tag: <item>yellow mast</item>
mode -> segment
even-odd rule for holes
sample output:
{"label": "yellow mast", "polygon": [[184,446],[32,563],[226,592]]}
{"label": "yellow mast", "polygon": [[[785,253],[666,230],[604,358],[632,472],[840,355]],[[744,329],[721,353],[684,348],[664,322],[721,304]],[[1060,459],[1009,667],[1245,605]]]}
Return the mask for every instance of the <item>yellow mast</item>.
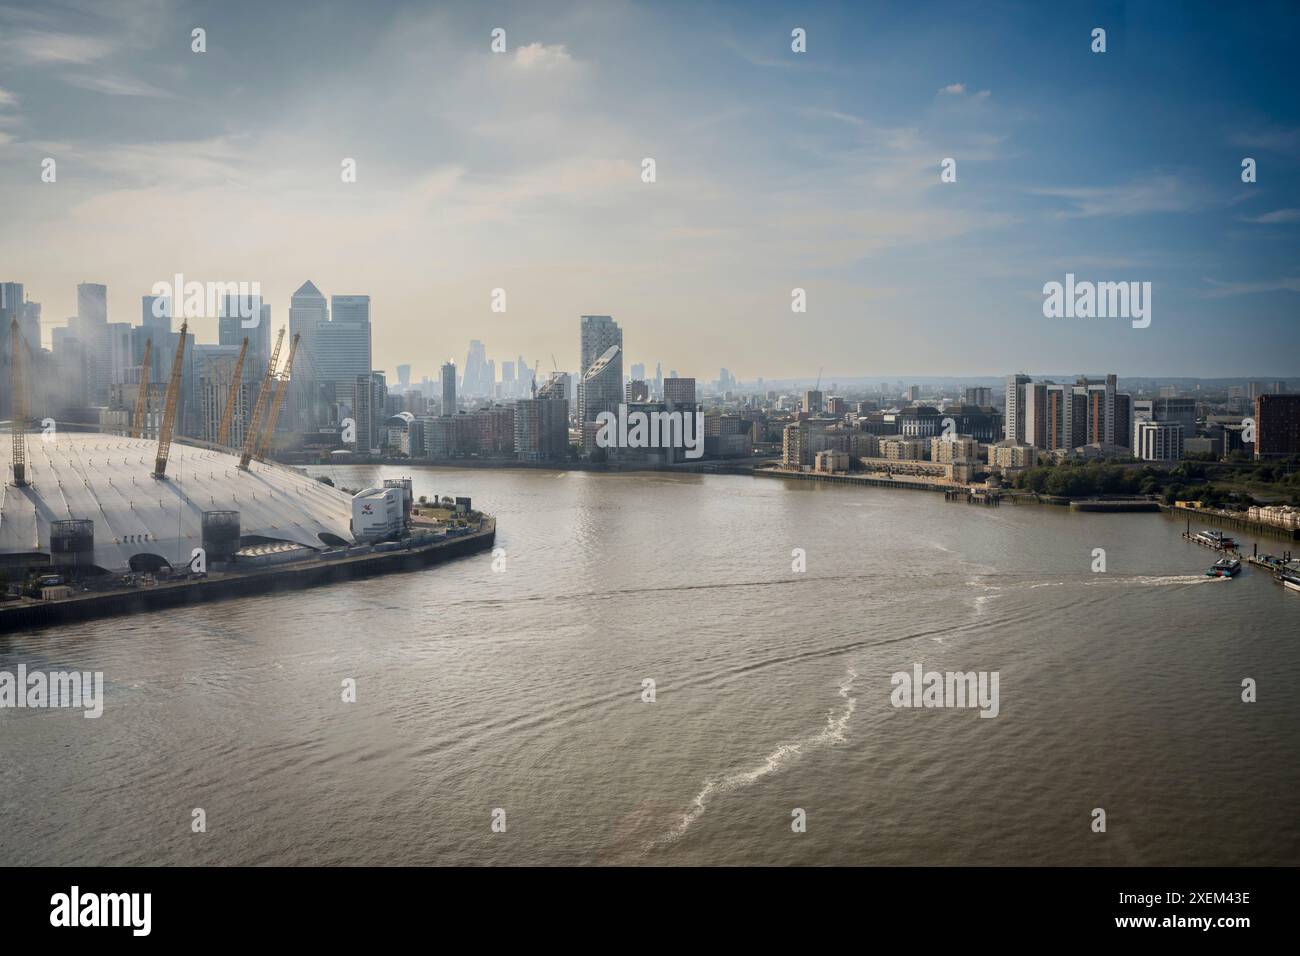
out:
{"label": "yellow mast", "polygon": [[174,430],[182,373],[182,367],[187,330],[187,321],[183,320],[178,339],[177,347],[164,403],[163,416],[159,431],[158,451],[152,476],[157,479],[165,478],[167,463]]}
{"label": "yellow mast", "polygon": [[237,396],[242,387],[242,370],[249,342],[248,337],[244,337],[233,375],[225,407],[218,431],[217,443],[228,446],[232,419]]}
{"label": "yellow mast", "polygon": [[274,431],[285,400],[287,386],[300,338],[300,334],[296,333],[291,341],[291,349],[284,368],[279,375],[271,411],[257,453],[257,459],[264,460],[272,444]]}
{"label": "yellow mast", "polygon": [[281,327],[261,385],[258,394],[254,410],[247,427],[241,457],[238,468],[247,471],[256,446],[259,434],[259,425],[265,413],[270,394],[270,389],[285,330]]}
{"label": "yellow mast", "polygon": [[147,341],[140,373],[140,379],[134,420],[131,424],[130,438],[141,438],[144,420],[147,410],[147,397],[150,367],[152,341],[150,337]]}
{"label": "yellow mast", "polygon": [[26,421],[28,414],[25,378],[22,361],[23,357],[23,346],[18,323],[16,318],[11,322],[10,333],[11,357],[11,401],[13,478],[15,486],[22,487],[28,484],[25,475],[25,435]]}

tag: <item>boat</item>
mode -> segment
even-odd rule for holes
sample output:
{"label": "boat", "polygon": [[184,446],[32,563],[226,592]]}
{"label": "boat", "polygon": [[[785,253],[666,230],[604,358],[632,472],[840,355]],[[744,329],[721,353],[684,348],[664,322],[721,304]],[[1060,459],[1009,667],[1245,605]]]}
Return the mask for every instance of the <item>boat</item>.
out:
{"label": "boat", "polygon": [[1197,533],[1194,538],[1198,543],[1202,543],[1220,549],[1229,549],[1233,548],[1235,543],[1233,539],[1224,535],[1221,531],[1215,530],[1204,530]]}
{"label": "boat", "polygon": [[1282,583],[1285,588],[1300,592],[1300,574],[1289,571],[1284,571],[1278,576],[1278,580]]}
{"label": "boat", "polygon": [[1232,577],[1239,573],[1241,569],[1241,563],[1240,559],[1234,558],[1222,558],[1206,571],[1206,576],[1219,577]]}

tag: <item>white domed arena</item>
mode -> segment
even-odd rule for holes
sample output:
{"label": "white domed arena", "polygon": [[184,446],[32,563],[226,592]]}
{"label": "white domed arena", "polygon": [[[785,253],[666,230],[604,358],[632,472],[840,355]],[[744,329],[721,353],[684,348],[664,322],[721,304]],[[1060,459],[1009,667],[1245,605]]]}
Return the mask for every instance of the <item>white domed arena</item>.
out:
{"label": "white domed arena", "polygon": [[45,563],[52,552],[51,531],[69,527],[58,522],[78,522],[78,529],[93,530],[93,547],[83,538],[77,565],[112,572],[186,566],[194,549],[203,545],[204,513],[236,513],[241,543],[287,542],[318,550],[351,543],[351,496],[281,465],[252,461],[247,471],[240,470],[238,454],[176,442],[171,445],[165,479],[151,477],[159,441],[106,434],[60,431],[50,437],[36,432],[26,434],[25,487],[14,484],[12,443],[7,435],[0,439],[4,478],[0,508],[0,564],[8,567]]}

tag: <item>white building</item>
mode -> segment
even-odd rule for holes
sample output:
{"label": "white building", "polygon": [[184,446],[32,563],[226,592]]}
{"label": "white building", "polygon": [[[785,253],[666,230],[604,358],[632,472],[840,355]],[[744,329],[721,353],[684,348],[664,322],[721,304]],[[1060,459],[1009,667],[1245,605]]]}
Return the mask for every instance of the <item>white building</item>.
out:
{"label": "white building", "polygon": [[396,535],[402,529],[404,505],[402,489],[397,487],[372,487],[361,491],[352,497],[352,532],[357,541],[368,543]]}
{"label": "white building", "polygon": [[964,437],[946,438],[941,436],[930,439],[930,460],[937,462],[949,463],[954,461],[973,460],[978,460],[982,457],[980,451],[980,443],[974,438]]}
{"label": "white building", "polygon": [[1135,438],[1134,451],[1137,458],[1147,461],[1168,461],[1181,459],[1183,455],[1183,428],[1181,424],[1170,422],[1138,421],[1135,426]]}

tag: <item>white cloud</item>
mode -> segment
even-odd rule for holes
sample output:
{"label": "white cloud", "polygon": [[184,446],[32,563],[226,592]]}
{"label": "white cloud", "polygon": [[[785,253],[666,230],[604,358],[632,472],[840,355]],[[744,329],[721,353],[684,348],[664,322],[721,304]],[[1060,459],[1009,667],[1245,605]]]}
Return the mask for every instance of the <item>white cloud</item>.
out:
{"label": "white cloud", "polygon": [[[961,97],[966,95],[968,91],[965,83],[952,83],[942,88],[938,91],[938,95],[948,95]],[[982,100],[988,98],[992,93],[986,89],[971,94],[972,99]]]}
{"label": "white cloud", "polygon": [[513,62],[518,68],[533,70],[550,70],[573,63],[573,59],[563,44],[551,45],[536,42],[516,48]]}

